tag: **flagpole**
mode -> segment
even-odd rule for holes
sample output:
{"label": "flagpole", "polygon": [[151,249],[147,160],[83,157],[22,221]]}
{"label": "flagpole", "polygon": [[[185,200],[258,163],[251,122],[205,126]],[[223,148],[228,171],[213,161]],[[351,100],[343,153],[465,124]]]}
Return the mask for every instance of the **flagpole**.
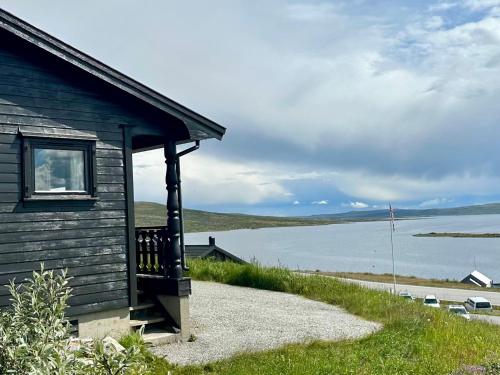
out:
{"label": "flagpole", "polygon": [[394,247],[393,241],[394,223],[394,215],[393,210],[391,204],[390,206],[390,221],[389,219],[390,229],[391,249],[392,260],[393,280],[393,287],[394,295],[396,295],[396,283],[395,268]]}
{"label": "flagpole", "polygon": [[395,266],[394,252],[393,239],[393,230],[392,225],[390,229],[391,237],[391,245],[392,259],[393,277],[393,284],[394,296],[396,293],[396,285]]}

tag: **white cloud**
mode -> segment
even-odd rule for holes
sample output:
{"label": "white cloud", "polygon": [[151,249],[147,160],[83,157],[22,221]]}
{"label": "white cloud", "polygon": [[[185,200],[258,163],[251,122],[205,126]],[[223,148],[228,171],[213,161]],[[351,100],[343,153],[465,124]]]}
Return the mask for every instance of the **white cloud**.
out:
{"label": "white cloud", "polygon": [[500,0],[464,0],[463,3],[464,6],[471,9],[472,10],[477,11],[495,7],[500,5]]}
{"label": "white cloud", "polygon": [[[500,0],[440,1],[429,7],[425,5],[406,16],[383,2],[343,2],[343,7],[320,1],[311,3],[222,1],[216,12],[211,2],[157,2],[152,6],[139,8],[124,4],[118,11],[111,3],[90,1],[81,4],[56,1],[60,14],[35,2],[5,1],[7,5],[41,27],[207,116],[228,126],[228,134],[218,148],[223,151],[216,157],[196,153],[183,159],[184,196],[189,203],[253,203],[275,201],[292,203],[295,198],[308,202],[318,196],[334,199],[318,193],[306,198],[295,197],[289,185],[301,180],[314,180],[330,186],[347,196],[344,200],[386,201],[426,200],[463,194],[483,195],[496,194],[500,181],[500,156],[492,139],[498,138],[500,82],[500,22],[493,14]],[[162,156],[153,157],[137,155],[136,160],[152,167],[136,170],[136,195],[144,199],[165,197]],[[261,158],[261,148],[264,142],[274,142],[274,151]],[[377,3],[377,17],[363,13],[364,7]],[[488,10],[468,18],[466,14],[454,18],[454,13]],[[114,17],[94,17],[95,6]],[[138,24],[134,29],[125,27],[131,19]],[[281,150],[294,147],[294,156]],[[94,28],[88,28],[88,19],[93,19]]]}
{"label": "white cloud", "polygon": [[367,208],[369,205],[363,202],[355,201],[357,202],[351,202],[349,203],[350,207],[354,208],[359,209]]}
{"label": "white cloud", "polygon": [[[342,13],[342,9],[323,3],[282,7],[273,2],[267,14],[258,20],[261,33],[255,33],[241,18],[251,17],[253,9],[228,8],[221,14],[230,24],[219,24],[210,29],[210,36],[194,31],[175,21],[171,33],[188,33],[197,47],[196,54],[205,57],[204,64],[186,57],[194,53],[192,48],[170,37],[166,43],[176,54],[160,60],[167,70],[178,74],[164,75],[158,85],[175,93],[174,98],[186,98],[205,114],[226,120],[229,130],[226,140],[231,143],[233,134],[256,134],[262,139],[275,141],[279,149],[291,145],[304,154],[325,157],[320,151],[326,149],[336,153],[326,168],[314,161],[306,168],[284,160],[274,160],[274,155],[268,155],[265,166],[258,164],[259,142],[250,143],[247,137],[241,147],[251,147],[255,154],[234,163],[220,157],[198,167],[184,163],[186,177],[206,191],[196,191],[197,200],[260,202],[268,200],[290,201],[292,192],[285,188],[284,182],[311,178],[329,184],[348,196],[377,201],[431,200],[436,197],[466,194],[482,195],[496,193],[500,174],[494,166],[500,162],[489,135],[498,134],[497,120],[500,116],[500,22],[491,15],[459,24],[447,23],[448,14],[415,14],[409,26],[394,30],[393,20],[354,18]],[[444,11],[459,6],[476,9],[495,6],[495,1],[470,0],[463,2],[439,2],[430,11]],[[336,20],[326,27],[321,23],[303,21],[333,16]],[[231,26],[231,38],[227,38],[227,28]],[[220,163],[216,169],[210,163]]]}
{"label": "white cloud", "polygon": [[287,14],[290,18],[298,20],[310,21],[314,21],[330,19],[336,16],[336,12],[338,7],[331,3],[323,2],[318,3],[303,3],[289,4],[287,7]]}
{"label": "white cloud", "polygon": [[293,205],[299,205],[300,203],[300,201],[296,200],[294,202],[293,200]]}
{"label": "white cloud", "polygon": [[444,1],[446,2],[439,2],[430,6],[429,7],[429,11],[432,12],[437,12],[446,11],[450,9],[454,8],[460,5],[458,2],[450,2]]}
{"label": "white cloud", "polygon": [[496,194],[500,183],[500,177],[495,177],[473,173],[466,173],[459,175],[451,175],[438,179],[430,179],[423,177],[400,176],[396,175],[390,176],[385,176],[351,172],[337,173],[334,176],[330,177],[337,188],[346,194],[366,199],[380,201],[398,201],[413,200],[417,197],[426,197],[433,199],[432,197],[447,195],[448,196],[458,196],[471,194],[477,196],[483,196]]}
{"label": "white cloud", "polygon": [[453,202],[453,199],[443,198],[435,198],[433,199],[427,200],[420,203],[419,206],[422,207],[435,207],[440,206],[444,204]]}
{"label": "white cloud", "polygon": [[425,23],[425,27],[430,30],[438,29],[442,27],[444,23],[443,18],[439,16],[431,16]]}
{"label": "white cloud", "polygon": [[329,201],[327,200],[318,200],[320,201],[316,201],[310,202],[314,205],[328,205]]}
{"label": "white cloud", "polygon": [[[183,198],[189,205],[205,205],[237,203],[242,204],[254,204],[269,201],[288,201],[293,194],[288,191],[277,181],[268,177],[257,168],[211,157],[205,155],[191,154],[182,158],[182,178]],[[155,150],[134,155],[134,191],[136,200],[159,200],[166,198],[165,187],[165,165],[162,150]]]}

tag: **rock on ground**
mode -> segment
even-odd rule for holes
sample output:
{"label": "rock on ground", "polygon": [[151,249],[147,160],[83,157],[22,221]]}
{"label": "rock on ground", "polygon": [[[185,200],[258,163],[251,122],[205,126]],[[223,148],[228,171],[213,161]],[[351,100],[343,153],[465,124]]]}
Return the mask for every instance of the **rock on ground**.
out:
{"label": "rock on ground", "polygon": [[193,342],[166,345],[152,349],[156,354],[164,356],[169,362],[182,365],[205,363],[229,357],[241,352],[266,350],[276,348],[289,343],[297,343],[318,340],[331,340],[356,339],[370,334],[381,328],[380,324],[364,320],[334,306],[290,294],[227,285],[210,282],[193,281],[193,293],[190,300]]}

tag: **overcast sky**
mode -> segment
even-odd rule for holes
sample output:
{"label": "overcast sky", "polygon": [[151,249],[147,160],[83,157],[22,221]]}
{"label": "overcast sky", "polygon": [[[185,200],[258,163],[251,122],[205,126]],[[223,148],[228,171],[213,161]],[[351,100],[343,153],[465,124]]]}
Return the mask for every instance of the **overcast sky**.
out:
{"label": "overcast sky", "polygon": [[[200,150],[182,159],[185,207],[264,214],[293,215],[386,207],[389,201],[397,207],[439,207],[500,201],[500,0],[401,1],[391,0],[307,1],[257,0],[167,1],[93,0],[79,1],[0,0],[1,7],[228,128],[224,141],[204,141]],[[154,151],[134,156],[136,200],[165,202],[164,165],[161,152]]]}

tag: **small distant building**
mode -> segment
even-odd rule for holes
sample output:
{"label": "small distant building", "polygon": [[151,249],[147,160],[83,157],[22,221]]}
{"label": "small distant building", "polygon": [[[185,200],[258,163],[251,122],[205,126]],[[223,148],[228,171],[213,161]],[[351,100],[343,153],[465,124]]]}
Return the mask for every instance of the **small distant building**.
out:
{"label": "small distant building", "polygon": [[476,270],[472,271],[467,277],[460,281],[463,283],[476,285],[482,287],[488,287],[486,288],[492,287],[493,280],[489,278],[480,272]]}
{"label": "small distant building", "polygon": [[203,258],[201,259],[213,258],[220,261],[230,261],[242,264],[246,264],[247,262],[223,249],[219,247],[215,244],[215,238],[210,236],[208,245],[185,245],[185,253],[186,257],[191,258]]}

